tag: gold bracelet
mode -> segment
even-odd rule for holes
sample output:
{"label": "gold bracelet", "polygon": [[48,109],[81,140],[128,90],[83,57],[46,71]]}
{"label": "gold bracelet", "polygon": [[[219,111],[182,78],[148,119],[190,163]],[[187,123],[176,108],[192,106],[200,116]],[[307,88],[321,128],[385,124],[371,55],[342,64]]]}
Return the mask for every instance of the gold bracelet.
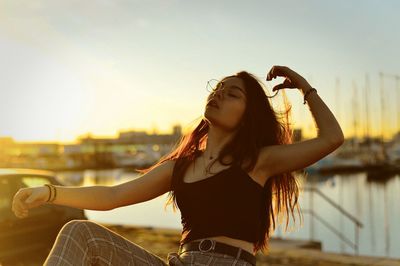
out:
{"label": "gold bracelet", "polygon": [[53,185],[54,191],[54,197],[51,202],[55,202],[54,201],[56,198],[57,193],[56,186]]}
{"label": "gold bracelet", "polygon": [[48,199],[47,202],[53,202],[55,200],[57,191],[56,192],[56,187],[54,185],[50,184],[45,184],[48,188],[49,186],[50,192],[50,194]]}
{"label": "gold bracelet", "polygon": [[51,198],[52,194],[52,190],[50,185],[48,184],[44,184],[44,186],[48,187],[49,191],[49,195],[47,200],[45,201],[48,202],[49,202]]}

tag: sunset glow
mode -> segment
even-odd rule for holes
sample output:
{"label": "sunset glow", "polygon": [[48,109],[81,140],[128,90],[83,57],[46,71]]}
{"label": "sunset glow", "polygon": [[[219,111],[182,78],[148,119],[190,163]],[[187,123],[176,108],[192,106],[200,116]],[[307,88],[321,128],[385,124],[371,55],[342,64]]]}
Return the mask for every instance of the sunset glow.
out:
{"label": "sunset glow", "polygon": [[[381,3],[368,1],[356,7],[359,12],[354,13],[350,4],[321,2],[311,3],[255,1],[251,3],[206,2],[162,1],[142,2],[100,1],[95,4],[72,4],[67,1],[46,1],[22,2],[9,0],[0,2],[0,56],[0,91],[0,137],[9,136],[18,141],[52,141],[71,142],[82,135],[90,133],[96,136],[116,137],[119,131],[131,129],[151,132],[168,133],[176,123],[184,127],[203,114],[207,93],[205,89],[206,81],[246,70],[260,77],[269,89],[282,80],[267,83],[264,76],[273,65],[286,65],[304,76],[336,115],[343,128],[346,137],[363,135],[367,128],[365,86],[369,87],[369,133],[378,136],[383,132],[387,138],[399,130],[398,106],[399,96],[395,75],[399,75],[400,64],[394,57],[400,44],[400,37],[395,34],[400,22],[395,12],[400,7],[397,1]],[[298,90],[287,91],[293,107],[293,119],[295,127],[302,128],[304,137],[315,137],[316,131],[308,106],[302,104],[302,95]],[[380,86],[384,87],[384,109],[381,115]],[[382,83],[378,76],[380,72],[387,74]],[[359,38],[359,34],[365,34],[366,39]],[[383,131],[381,120],[385,118]],[[370,84],[365,83],[367,74]]]}

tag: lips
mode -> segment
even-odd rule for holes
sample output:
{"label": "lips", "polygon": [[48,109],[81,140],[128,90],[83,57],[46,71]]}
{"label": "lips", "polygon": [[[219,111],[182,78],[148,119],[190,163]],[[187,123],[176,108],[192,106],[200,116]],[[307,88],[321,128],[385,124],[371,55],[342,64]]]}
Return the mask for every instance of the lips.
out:
{"label": "lips", "polygon": [[214,100],[210,100],[212,101],[208,101],[210,102],[206,105],[209,106],[219,108],[219,107],[216,101]]}

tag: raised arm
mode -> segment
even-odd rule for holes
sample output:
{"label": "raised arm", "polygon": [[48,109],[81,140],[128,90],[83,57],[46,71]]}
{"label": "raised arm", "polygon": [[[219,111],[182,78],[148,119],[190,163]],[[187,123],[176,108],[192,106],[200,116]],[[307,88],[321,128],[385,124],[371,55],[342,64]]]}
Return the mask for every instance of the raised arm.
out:
{"label": "raised arm", "polygon": [[[274,145],[263,147],[260,152],[256,165],[257,169],[263,173],[266,178],[282,173],[289,172],[304,168],[323,158],[343,144],[344,140],[344,135],[338,122],[330,110],[316,92],[311,92],[307,97],[307,101],[308,105],[317,127],[317,136],[311,139],[291,144],[283,145]],[[274,87],[274,91],[285,88],[297,88],[301,91],[303,95],[313,87],[301,76],[289,68],[282,66],[274,66],[267,75],[267,80],[281,76],[286,77],[284,82]]]}

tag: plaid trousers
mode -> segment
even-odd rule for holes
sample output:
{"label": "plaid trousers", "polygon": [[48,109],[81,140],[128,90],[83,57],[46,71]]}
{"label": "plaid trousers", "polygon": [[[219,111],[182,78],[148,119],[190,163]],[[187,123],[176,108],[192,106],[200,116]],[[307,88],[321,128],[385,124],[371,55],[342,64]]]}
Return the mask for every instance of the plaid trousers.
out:
{"label": "plaid trousers", "polygon": [[73,266],[84,265],[140,266],[148,265],[163,266],[184,266],[188,265],[211,266],[213,265],[226,266],[234,265],[239,266],[251,266],[251,264],[243,260],[237,259],[226,254],[216,253],[203,253],[199,251],[190,251],[179,254],[176,252],[170,252],[165,260],[103,226],[92,221],[86,220],[73,220],[66,223],[59,232],[52,248],[44,263],[45,266],[62,265],[69,265]]}

